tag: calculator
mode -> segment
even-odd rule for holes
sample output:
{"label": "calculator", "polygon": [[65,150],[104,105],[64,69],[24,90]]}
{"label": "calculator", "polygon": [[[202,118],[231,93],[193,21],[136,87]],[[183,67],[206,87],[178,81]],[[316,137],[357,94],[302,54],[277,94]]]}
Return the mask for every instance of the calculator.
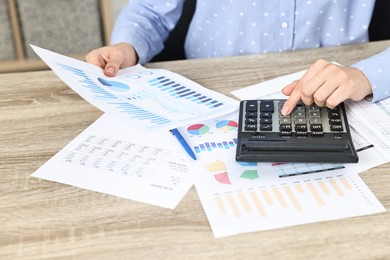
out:
{"label": "calculator", "polygon": [[284,116],[280,113],[285,101],[284,99],[265,99],[263,100],[245,100],[240,102],[238,135],[236,155],[236,161],[259,162],[295,162],[338,163],[354,163],[358,162],[358,156],[353,144],[347,119],[345,107],[343,103],[332,109],[315,105],[305,105],[300,101],[289,116]]}

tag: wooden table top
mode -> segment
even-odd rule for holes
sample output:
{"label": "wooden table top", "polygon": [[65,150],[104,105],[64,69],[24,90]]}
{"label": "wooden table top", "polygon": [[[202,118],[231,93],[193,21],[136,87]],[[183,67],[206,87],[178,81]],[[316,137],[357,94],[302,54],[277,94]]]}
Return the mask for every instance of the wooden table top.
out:
{"label": "wooden table top", "polygon": [[[390,259],[390,212],[373,215],[303,225],[262,232],[257,232],[216,239],[213,235],[195,190],[191,189],[175,210],[170,210],[31,177],[32,173],[99,117],[102,113],[77,95],[51,71],[0,74],[0,259],[178,259]],[[146,64],[152,68],[163,68],[176,72],[209,88],[231,96],[230,91],[304,69],[316,60],[321,58],[349,65],[381,51],[390,46],[390,40],[365,44],[280,53],[211,59],[188,60]],[[390,209],[390,164],[385,164],[359,174],[386,209]]]}

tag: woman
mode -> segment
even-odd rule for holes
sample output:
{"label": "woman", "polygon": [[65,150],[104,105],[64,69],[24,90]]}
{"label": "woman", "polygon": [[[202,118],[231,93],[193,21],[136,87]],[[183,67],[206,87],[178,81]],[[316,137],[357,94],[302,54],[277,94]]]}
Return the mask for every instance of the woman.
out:
{"label": "woman", "polygon": [[[199,0],[186,38],[185,49],[188,58],[199,58],[240,55],[332,46],[368,42],[368,28],[376,0],[321,0],[269,1],[253,0],[249,1],[231,0]],[[120,68],[134,65],[138,63],[144,64],[163,49],[163,44],[180,17],[184,0],[155,1],[151,0],[131,0],[118,17],[112,34],[112,45],[91,51],[87,56],[87,61],[103,68],[106,76],[114,76]],[[324,60],[319,60],[309,67],[305,75],[299,80],[291,83],[283,89],[283,93],[289,97],[282,110],[283,115],[289,114],[300,99],[306,104],[315,103],[320,106],[334,107],[341,102],[348,99],[357,101],[371,95],[374,102],[390,96],[386,88],[390,83],[390,58],[390,48],[370,58],[347,67],[339,66]]]}

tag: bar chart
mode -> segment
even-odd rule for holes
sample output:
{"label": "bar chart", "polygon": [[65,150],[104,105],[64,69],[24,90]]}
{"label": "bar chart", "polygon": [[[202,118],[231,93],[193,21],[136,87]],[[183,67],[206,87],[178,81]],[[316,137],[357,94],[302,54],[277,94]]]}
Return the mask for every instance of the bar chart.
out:
{"label": "bar chart", "polygon": [[236,117],[238,116],[234,113],[220,118],[201,123],[193,124],[181,129],[184,135],[187,136],[188,140],[196,154],[206,154],[215,151],[222,150],[235,150],[238,141],[237,136],[237,131],[238,125]]}
{"label": "bar chart", "polygon": [[[125,96],[123,97],[116,95],[108,90],[112,90],[115,92],[127,92],[131,89],[129,86],[122,82],[104,79],[100,77],[93,78],[82,70],[74,67],[63,64],[57,64],[64,69],[74,74],[78,79],[80,84],[84,87],[89,89],[93,95],[97,100],[103,100],[123,113],[129,116],[133,119],[140,121],[147,121],[154,125],[163,125],[173,121],[159,113],[155,113],[150,110],[144,108],[143,104],[139,105],[135,103],[128,102],[129,99]],[[173,110],[169,110],[165,113],[171,113],[176,112]],[[165,105],[165,109],[161,109],[160,111],[167,110]],[[156,99],[156,104],[159,104]],[[100,84],[96,83],[100,81]],[[144,98],[148,98],[145,95]]]}
{"label": "bar chart", "polygon": [[199,105],[203,105],[207,106],[211,108],[216,108],[222,106],[224,103],[211,97],[182,84],[176,81],[165,76],[161,76],[148,80],[148,84],[153,87],[161,91],[166,93],[170,96],[176,99],[184,99]]}
{"label": "bar chart", "polygon": [[224,150],[235,149],[237,142],[237,138],[233,138],[232,140],[227,140],[219,142],[207,142],[198,144],[193,147],[195,151],[195,153],[199,154],[205,152],[212,152],[213,150],[220,149]]}
{"label": "bar chart", "polygon": [[342,175],[330,178],[320,178],[313,180],[300,181],[295,183],[273,184],[250,188],[239,192],[228,192],[214,195],[215,202],[219,210],[221,215],[232,216],[239,218],[247,214],[254,214],[261,218],[266,218],[272,216],[276,209],[278,212],[284,209],[289,211],[302,212],[306,209],[312,210],[315,207],[330,205],[333,200],[342,200],[350,195],[350,193],[359,193],[354,188],[352,183],[347,176]]}
{"label": "bar chart", "polygon": [[218,237],[253,231],[266,230],[314,222],[371,214],[385,210],[380,203],[362,181],[357,174],[352,174],[341,170],[336,173],[318,173],[306,178],[294,177],[280,181],[263,178],[265,173],[257,179],[263,181],[254,181],[252,185],[243,186],[233,184],[234,180],[230,179],[232,185],[222,184],[224,188],[216,188],[212,189],[209,181],[209,192],[205,188],[200,191],[202,203],[205,208],[215,236]]}

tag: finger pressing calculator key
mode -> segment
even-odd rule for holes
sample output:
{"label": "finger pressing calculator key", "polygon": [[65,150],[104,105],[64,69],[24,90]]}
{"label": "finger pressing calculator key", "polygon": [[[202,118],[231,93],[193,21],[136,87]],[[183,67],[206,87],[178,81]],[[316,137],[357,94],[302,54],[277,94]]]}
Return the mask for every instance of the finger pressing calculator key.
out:
{"label": "finger pressing calculator key", "polygon": [[325,107],[318,107],[316,104],[308,106],[300,102],[288,116],[283,116],[281,113],[285,100],[279,99],[268,99],[266,100],[249,100],[241,101],[240,105],[238,137],[236,156],[236,161],[279,162],[315,162],[338,163],[355,163],[359,160],[356,151],[353,145],[344,104],[342,103],[332,110]]}

